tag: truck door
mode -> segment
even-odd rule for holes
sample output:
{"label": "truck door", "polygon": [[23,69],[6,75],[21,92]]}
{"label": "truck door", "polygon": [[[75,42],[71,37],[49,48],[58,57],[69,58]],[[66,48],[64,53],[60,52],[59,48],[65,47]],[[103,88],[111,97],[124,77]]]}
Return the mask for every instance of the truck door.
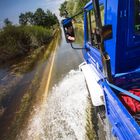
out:
{"label": "truck door", "polygon": [[128,30],[129,28],[128,33],[128,47],[136,47],[136,48],[140,47],[140,0],[129,0],[128,7]]}
{"label": "truck door", "polygon": [[117,53],[116,64],[118,74],[119,73],[126,72],[137,69],[139,66],[140,68],[140,0],[121,0],[123,1],[119,1],[118,22],[118,26],[117,33],[118,31],[117,38],[117,50],[116,48]]}

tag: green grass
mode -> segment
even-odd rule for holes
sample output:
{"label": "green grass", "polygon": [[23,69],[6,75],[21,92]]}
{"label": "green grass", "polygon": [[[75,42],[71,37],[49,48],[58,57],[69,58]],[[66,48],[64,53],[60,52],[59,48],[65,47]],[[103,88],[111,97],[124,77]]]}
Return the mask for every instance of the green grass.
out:
{"label": "green grass", "polygon": [[52,37],[53,33],[54,32],[50,29],[45,28],[40,26],[25,26],[23,27],[26,32],[26,33],[30,35],[32,41],[32,45],[35,45],[40,46],[49,42]]}

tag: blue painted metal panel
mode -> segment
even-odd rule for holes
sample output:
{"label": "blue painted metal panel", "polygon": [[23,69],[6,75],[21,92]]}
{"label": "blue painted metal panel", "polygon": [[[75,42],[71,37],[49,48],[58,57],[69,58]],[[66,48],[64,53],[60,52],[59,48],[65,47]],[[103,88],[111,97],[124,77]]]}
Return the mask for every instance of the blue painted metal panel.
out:
{"label": "blue painted metal panel", "polygon": [[[127,17],[125,13],[125,10],[127,5],[127,1],[122,1],[114,0],[116,1],[109,0],[105,0],[104,5],[105,11],[105,15],[104,21],[105,25],[110,24],[112,25],[113,31],[113,38],[110,40],[105,41],[105,48],[111,59],[111,64],[112,74],[114,75],[118,73],[126,72],[126,73],[130,71],[129,67],[125,68],[124,66],[128,65],[121,62],[127,61],[126,60],[126,52],[127,45],[126,47],[127,41],[127,34],[126,30],[127,26],[123,25],[128,24]],[[102,85],[103,86],[105,102],[106,109],[106,113],[111,123],[113,130],[114,135],[120,140],[139,140],[140,138],[140,128],[139,126],[132,116],[127,110],[113,91],[105,81]],[[85,27],[84,34],[85,41],[84,43],[84,47],[88,49],[87,50],[83,50],[84,58],[86,62],[91,64],[97,69],[99,73],[97,74],[102,75],[102,70],[103,68],[100,53],[98,49],[92,46],[88,43],[87,32],[87,11],[91,8],[90,6],[91,2],[89,2],[85,7],[86,11],[84,15],[84,29]],[[135,63],[131,61],[131,64],[130,63],[128,64],[135,66],[132,63]]]}
{"label": "blue painted metal panel", "polygon": [[106,110],[107,115],[112,125],[113,129],[113,131],[118,138],[120,140],[140,140],[140,128],[139,126],[134,119],[128,112],[124,106],[120,101],[118,98],[108,85],[107,82],[104,82],[103,85],[105,98]]}
{"label": "blue painted metal panel", "polygon": [[91,46],[91,45],[88,41],[85,45],[85,47],[89,50],[87,51],[85,50],[83,51],[84,57],[87,63],[89,63],[95,66],[96,68],[97,69],[101,71],[103,70],[102,64],[101,57],[99,50],[96,48]]}
{"label": "blue painted metal panel", "polygon": [[63,20],[62,19],[62,24],[65,25],[69,23],[70,21],[71,23],[72,18],[67,18]]}
{"label": "blue painted metal panel", "polygon": [[[91,0],[85,5],[84,9],[87,11],[89,11],[93,9],[93,7],[92,0]],[[106,0],[99,0],[99,4],[102,5],[105,1]]]}
{"label": "blue painted metal panel", "polygon": [[107,3],[104,4],[107,4],[103,7],[105,8],[104,18],[105,16],[104,21],[105,25],[110,24],[112,25],[113,37],[112,39],[105,41],[105,47],[106,51],[109,55],[111,60],[111,68],[113,76],[115,73],[116,75],[117,70],[115,69],[117,69],[116,62],[117,61],[116,58],[116,53],[117,37],[117,29],[118,31],[117,25],[118,9],[118,0],[113,1],[111,0],[107,0]]}
{"label": "blue painted metal panel", "polygon": [[92,10],[93,9],[93,5],[91,0],[90,2],[85,5],[84,9],[87,11]]}

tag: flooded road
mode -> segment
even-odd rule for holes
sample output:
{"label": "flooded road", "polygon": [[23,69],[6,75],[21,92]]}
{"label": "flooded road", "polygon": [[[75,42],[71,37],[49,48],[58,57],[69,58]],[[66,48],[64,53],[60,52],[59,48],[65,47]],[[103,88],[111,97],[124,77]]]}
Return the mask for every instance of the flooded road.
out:
{"label": "flooded road", "polygon": [[[85,112],[87,105],[88,107],[87,100],[88,92],[87,92],[83,76],[80,71],[74,71],[78,69],[78,65],[83,61],[82,56],[82,52],[78,50],[74,50],[69,46],[64,39],[64,34],[59,30],[56,35],[54,40],[47,46],[43,47],[36,51],[30,56],[24,60],[20,60],[15,64],[5,67],[0,68],[0,122],[0,139],[24,139],[45,139],[49,140],[58,139],[66,139],[67,136],[70,139],[85,139],[85,131],[86,117]],[[80,47],[78,38],[78,43],[74,44],[76,47]],[[74,109],[78,111],[72,112],[70,111]],[[79,134],[78,133],[79,130],[84,131]],[[72,125],[69,123],[73,121]],[[87,128],[91,130],[90,126]],[[55,123],[56,120],[59,123]],[[60,133],[64,131],[64,134]],[[55,126],[58,125],[58,128]],[[76,102],[76,104],[72,103]],[[69,71],[74,70],[71,72]]]}
{"label": "flooded road", "polygon": [[[60,36],[60,31],[57,31],[55,38],[48,46],[43,46],[35,51],[32,55],[29,56],[25,59],[17,60],[17,62],[12,65],[5,67],[1,68],[1,74],[0,72],[1,77],[0,84],[0,115],[1,115],[0,120],[0,139],[12,139],[11,135],[12,137],[13,135],[13,140],[17,133],[18,134],[20,129],[22,129],[22,126],[26,125],[25,122],[27,122],[28,118],[33,107],[33,105],[36,101],[36,99],[39,100],[44,92],[43,93],[44,88],[46,85],[46,81],[48,76],[48,72],[50,68],[50,62],[52,58],[54,52],[58,46],[57,45],[61,35]],[[38,95],[37,92],[42,85],[42,91]],[[44,84],[41,84],[42,79],[44,80]],[[43,77],[47,77],[45,79],[45,81]],[[45,71],[45,76],[44,74]]]}
{"label": "flooded road", "polygon": [[36,107],[34,112],[32,118],[30,118],[28,126],[22,131],[18,137],[18,139],[22,140],[26,139],[31,140],[84,140],[88,140],[87,129],[88,131],[90,126],[86,127],[87,125],[87,115],[88,109],[87,111],[88,103],[87,105],[88,100],[87,98],[88,94],[85,83],[83,75],[78,71],[74,71],[69,72],[69,74],[55,86],[48,96],[44,103],[41,104],[41,106]]}

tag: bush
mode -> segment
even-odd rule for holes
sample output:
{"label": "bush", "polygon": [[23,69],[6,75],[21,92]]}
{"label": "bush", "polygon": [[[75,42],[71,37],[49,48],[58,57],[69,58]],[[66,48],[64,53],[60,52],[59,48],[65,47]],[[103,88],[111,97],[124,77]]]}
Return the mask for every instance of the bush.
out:
{"label": "bush", "polygon": [[0,53],[2,58],[4,59],[9,58],[22,54],[26,53],[29,49],[30,48],[31,40],[29,34],[28,34],[20,27],[10,26],[8,26],[4,28],[0,33]]}
{"label": "bush", "polygon": [[29,52],[37,47],[41,47],[40,46],[49,42],[53,35],[51,30],[42,27],[34,26],[14,26],[10,25],[12,26],[8,26],[2,29],[0,33],[0,59],[1,61],[12,58],[18,56],[23,56],[27,54]]}
{"label": "bush", "polygon": [[32,41],[32,45],[35,46],[40,46],[49,42],[53,35],[51,30],[45,28],[40,26],[24,26],[25,31],[29,34],[30,34],[31,39]]}

